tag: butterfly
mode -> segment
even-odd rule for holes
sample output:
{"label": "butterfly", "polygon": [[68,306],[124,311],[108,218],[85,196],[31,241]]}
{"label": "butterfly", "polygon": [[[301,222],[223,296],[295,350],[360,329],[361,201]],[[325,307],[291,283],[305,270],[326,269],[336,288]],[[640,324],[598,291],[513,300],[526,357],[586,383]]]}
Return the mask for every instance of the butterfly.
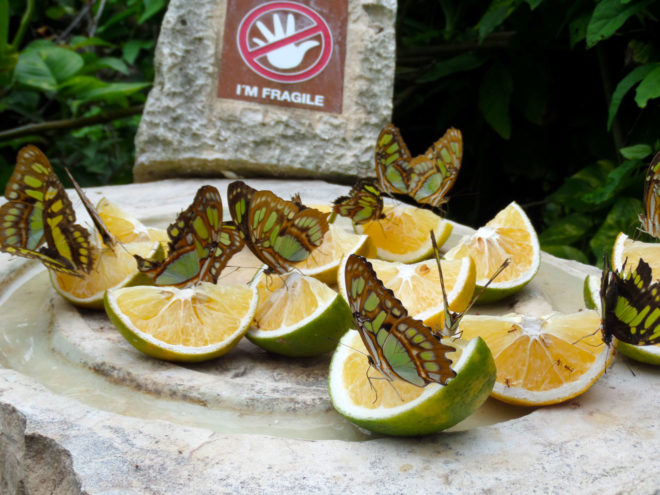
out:
{"label": "butterfly", "polygon": [[147,260],[135,254],[139,270],[153,279],[155,284],[182,287],[203,281],[210,281],[216,283],[220,274],[233,254],[241,250],[244,243],[234,223],[222,221],[222,202],[218,190],[213,186],[205,185],[198,190],[192,204],[179,214],[177,218],[167,229],[169,240],[167,257],[163,261],[155,260]]}
{"label": "butterfly", "polygon": [[375,166],[379,184],[381,191],[388,193],[408,195],[417,202],[437,207],[447,202],[446,195],[453,185],[460,169],[463,151],[462,133],[457,129],[451,128],[422,155],[412,157],[398,129],[393,124],[388,124],[378,136],[375,153]]}
{"label": "butterfly", "polygon": [[350,191],[348,196],[342,196],[334,200],[333,211],[342,216],[350,217],[354,224],[362,224],[367,222],[384,218],[383,209],[383,201],[381,192],[375,180],[371,179],[359,179]]}
{"label": "butterfly", "polygon": [[294,268],[295,264],[307,258],[313,250],[319,246],[329,228],[327,220],[328,214],[305,206],[297,200],[287,201],[266,190],[256,190],[241,181],[235,181],[228,185],[228,202],[232,218],[240,231],[249,249],[264,263],[269,266],[265,273],[285,273]]}
{"label": "butterfly", "polygon": [[660,343],[660,281],[652,281],[652,269],[644,260],[640,258],[636,269],[625,271],[627,259],[620,272],[610,270],[608,261],[606,258],[601,281],[600,293],[602,312],[602,328],[603,340],[607,345],[611,345],[613,337],[625,343],[636,345],[652,345]]}
{"label": "butterfly", "polygon": [[432,332],[436,335],[446,337],[455,336],[459,333],[458,328],[460,321],[467,312],[476,302],[490,284],[511,262],[510,258],[506,258],[503,262],[484,285],[477,294],[473,295],[472,299],[466,308],[460,312],[454,312],[449,307],[447,294],[444,283],[444,278],[441,265],[441,255],[436,240],[434,232],[431,230],[430,234],[431,238],[431,244],[433,249],[434,255],[438,269],[445,311],[444,318],[443,328],[438,331]]}
{"label": "butterfly", "polygon": [[9,201],[0,207],[0,250],[16,255],[39,260],[50,269],[81,277],[90,272],[94,262],[94,248],[90,243],[89,231],[76,223],[75,212],[64,188],[46,157],[36,146],[28,145],[19,150],[16,167],[6,186],[5,196]]}
{"label": "butterfly", "polygon": [[640,215],[640,220],[642,224],[642,230],[656,238],[660,238],[660,204],[658,200],[660,196],[660,151],[652,159],[646,174],[644,190],[644,197],[645,215]]}
{"label": "butterfly", "polygon": [[417,386],[422,387],[431,382],[445,384],[457,374],[451,367],[452,361],[445,355],[456,349],[443,343],[422,322],[411,317],[401,302],[378,278],[370,263],[363,257],[352,254],[347,258],[345,269],[345,278],[348,300],[358,331],[369,354],[369,364],[375,368],[389,381],[400,379]]}

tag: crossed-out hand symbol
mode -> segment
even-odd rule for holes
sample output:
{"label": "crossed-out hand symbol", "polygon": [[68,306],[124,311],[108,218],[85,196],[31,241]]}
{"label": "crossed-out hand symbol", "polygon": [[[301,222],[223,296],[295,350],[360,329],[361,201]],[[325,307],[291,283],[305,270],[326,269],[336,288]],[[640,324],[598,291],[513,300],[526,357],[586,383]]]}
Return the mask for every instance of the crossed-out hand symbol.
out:
{"label": "crossed-out hand symbol", "polygon": [[[319,45],[319,41],[307,40],[298,44],[292,43],[271,51],[266,56],[269,63],[273,66],[279,69],[290,69],[296,67],[301,63],[306,52],[315,46]],[[286,29],[283,28],[280,16],[279,14],[273,14],[273,33],[261,21],[257,21],[256,25],[266,41],[259,38],[253,38],[254,43],[261,46],[280,40],[295,34],[295,23],[293,14],[288,14],[286,20]]]}

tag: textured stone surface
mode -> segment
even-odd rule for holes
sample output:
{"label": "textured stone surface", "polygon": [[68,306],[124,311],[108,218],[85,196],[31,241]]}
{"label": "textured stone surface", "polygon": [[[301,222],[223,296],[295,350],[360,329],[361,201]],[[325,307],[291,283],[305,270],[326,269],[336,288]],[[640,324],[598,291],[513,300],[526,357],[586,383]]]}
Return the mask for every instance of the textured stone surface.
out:
{"label": "textured stone surface", "polygon": [[137,182],[184,175],[191,176],[282,176],[337,178],[373,173],[373,146],[380,130],[391,118],[395,50],[394,31],[396,0],[349,0],[347,46],[342,114],[336,114],[217,98],[218,62],[222,47],[225,6],[224,0],[172,0],[163,22],[156,52],[154,86],[149,95],[136,140],[136,164],[133,172]]}
{"label": "textured stone surface", "polygon": [[[257,429],[258,423],[270,421],[268,414],[252,417],[243,431],[228,434],[214,427],[186,426],[184,418],[148,419],[135,417],[139,393],[128,400],[126,414],[111,413],[113,404],[92,406],[48,389],[27,375],[0,367],[0,487],[10,493],[166,494],[177,493],[208,494],[242,492],[271,493],[476,493],[653,493],[660,485],[660,470],[656,455],[660,447],[660,425],[657,411],[660,404],[660,369],[620,358],[587,393],[563,405],[538,409],[516,419],[463,431],[406,439],[371,437],[367,442],[336,439],[306,440],[284,437],[277,430]],[[210,397],[227,384],[212,384],[224,380],[220,363],[184,368],[146,360],[102,326],[102,319],[85,313],[81,316],[58,299],[46,307],[55,314],[55,322],[69,318],[81,321],[42,337],[66,356],[116,380],[107,370],[137,366],[151,384],[162,382],[189,395],[191,376],[211,376],[202,383]],[[100,191],[151,223],[162,226],[192,199],[195,191],[205,181],[181,180],[91,190],[89,196],[96,202]],[[538,309],[541,300],[566,311],[581,305],[581,281],[585,273],[596,273],[596,269],[543,255],[544,266],[518,305]],[[347,189],[318,182],[297,183],[249,181],[256,188],[268,187],[285,196],[301,189],[304,201],[317,202],[331,199]],[[0,303],[11,285],[20,285],[25,262],[1,254],[0,267]],[[299,420],[321,418],[325,407],[299,399]],[[274,359],[265,363],[262,379],[291,380]],[[323,393],[317,365],[310,367],[310,397]],[[565,284],[558,290],[552,273],[562,270]],[[246,342],[236,359],[253,352]],[[224,194],[226,181],[211,181]],[[262,366],[254,356],[244,361],[251,366]],[[69,345],[77,329],[81,332],[76,346]],[[11,345],[11,338],[4,335],[0,347]],[[75,388],[74,378],[61,386]],[[157,410],[150,417],[160,418]]]}

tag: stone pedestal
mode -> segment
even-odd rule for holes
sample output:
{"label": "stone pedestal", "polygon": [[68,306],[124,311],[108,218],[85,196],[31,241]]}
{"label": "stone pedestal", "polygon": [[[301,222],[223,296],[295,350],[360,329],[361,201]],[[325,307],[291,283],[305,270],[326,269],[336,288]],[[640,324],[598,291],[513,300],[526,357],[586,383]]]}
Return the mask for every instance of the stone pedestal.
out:
{"label": "stone pedestal", "polygon": [[[397,4],[395,0],[345,0],[334,2],[303,0],[276,3],[263,0],[171,0],[163,22],[156,52],[156,75],[136,138],[135,181],[146,181],[175,176],[249,176],[308,177],[336,179],[373,174],[373,149],[379,130],[391,119],[395,49],[394,24]],[[305,55],[299,60],[295,57],[296,53]]]}

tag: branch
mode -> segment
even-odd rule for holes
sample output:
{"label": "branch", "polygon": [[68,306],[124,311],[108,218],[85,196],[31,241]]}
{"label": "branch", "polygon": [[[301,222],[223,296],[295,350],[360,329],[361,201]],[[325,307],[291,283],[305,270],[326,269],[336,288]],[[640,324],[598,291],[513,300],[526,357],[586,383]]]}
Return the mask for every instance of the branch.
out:
{"label": "branch", "polygon": [[91,125],[109,122],[142,113],[145,105],[138,105],[131,107],[112,111],[88,117],[58,120],[34,124],[30,124],[0,132],[0,141],[4,141],[32,134],[54,130],[58,130],[75,129]]}

